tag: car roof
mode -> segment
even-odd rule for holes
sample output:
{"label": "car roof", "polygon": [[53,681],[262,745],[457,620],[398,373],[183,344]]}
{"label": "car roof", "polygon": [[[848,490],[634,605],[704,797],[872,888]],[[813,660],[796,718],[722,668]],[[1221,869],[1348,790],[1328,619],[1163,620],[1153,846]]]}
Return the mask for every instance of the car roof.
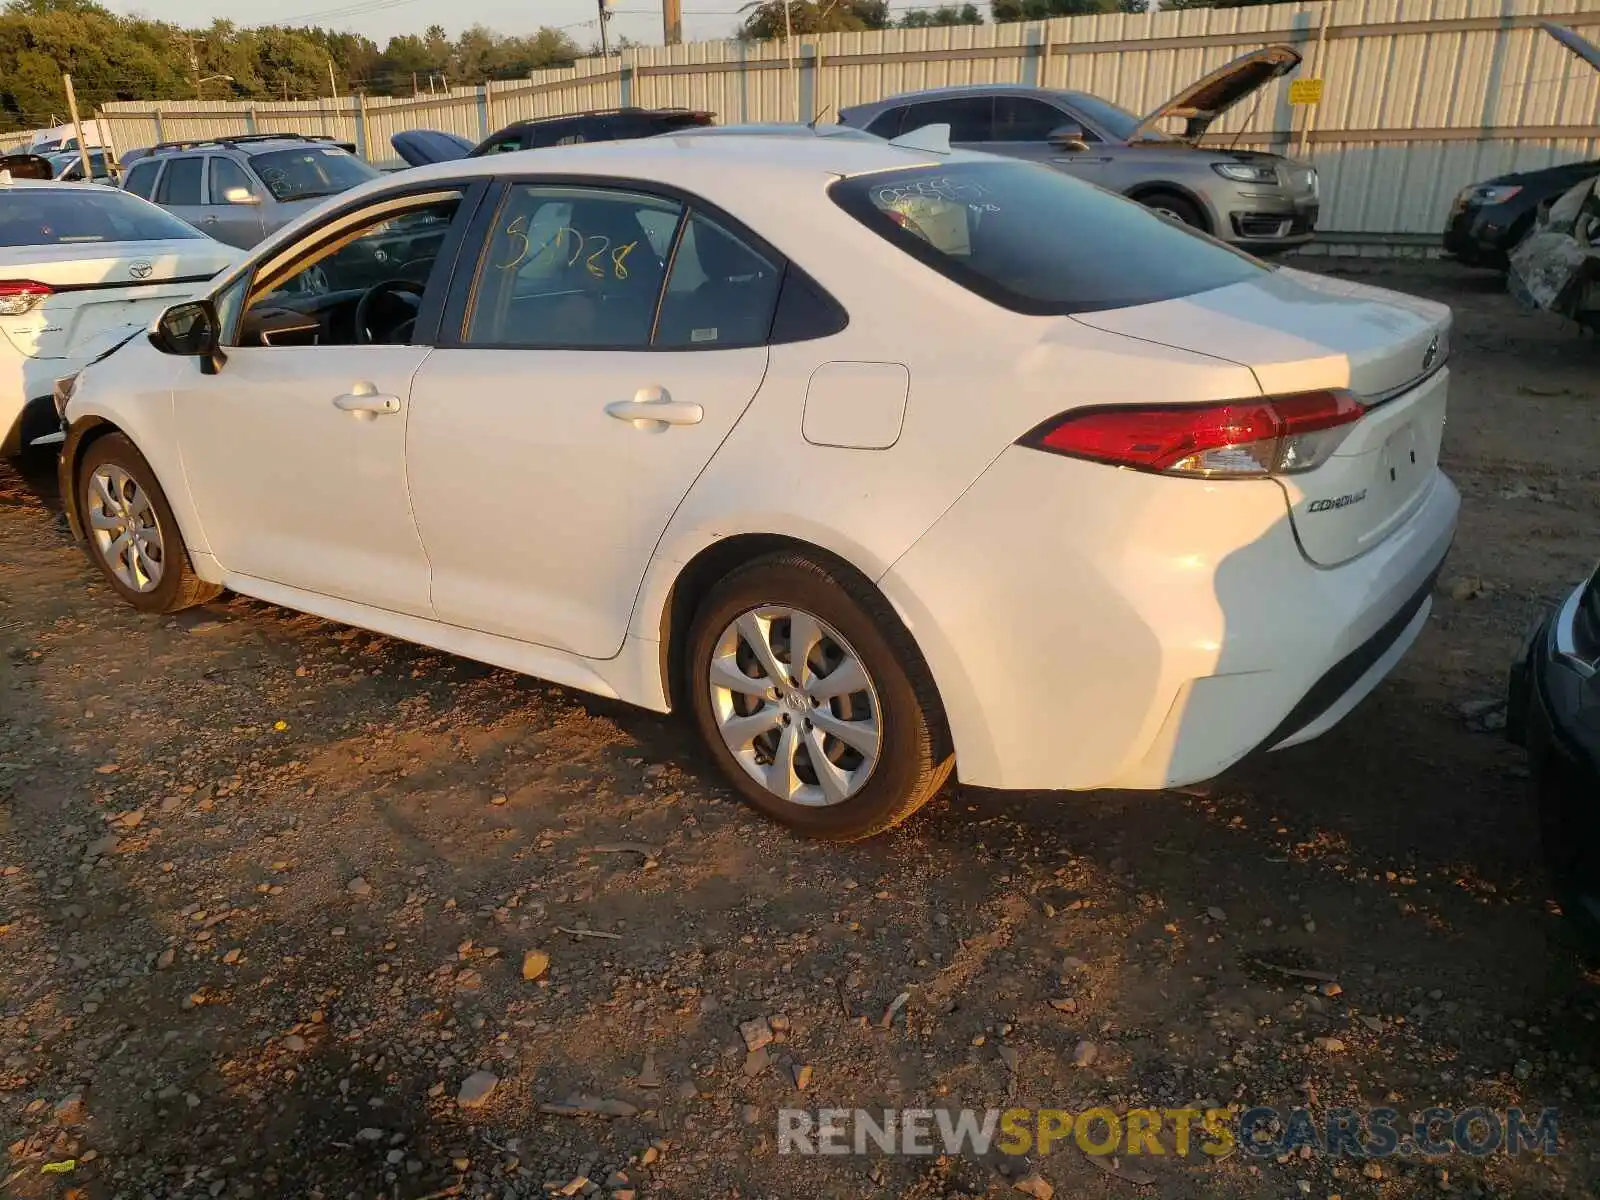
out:
{"label": "car roof", "polygon": [[717,137],[667,134],[646,138],[557,146],[430,164],[381,181],[371,181],[344,195],[351,197],[393,184],[398,180],[455,179],[525,174],[564,174],[641,179],[689,186],[700,173],[733,174],[743,179],[765,175],[788,178],[810,175],[818,180],[923,165],[973,156],[957,152],[941,156],[884,141],[837,137],[775,137],[768,134],[733,134]]}
{"label": "car roof", "polygon": [[0,184],[0,197],[10,191],[21,189],[68,190],[94,195],[124,194],[118,189],[83,181],[66,181],[57,179],[47,180],[16,178],[5,184]]}
{"label": "car roof", "polygon": [[1031,84],[996,82],[992,83],[957,85],[899,93],[853,107],[857,109],[872,109],[931,99],[1004,93],[1045,97],[1066,94],[1060,89],[1053,89]]}

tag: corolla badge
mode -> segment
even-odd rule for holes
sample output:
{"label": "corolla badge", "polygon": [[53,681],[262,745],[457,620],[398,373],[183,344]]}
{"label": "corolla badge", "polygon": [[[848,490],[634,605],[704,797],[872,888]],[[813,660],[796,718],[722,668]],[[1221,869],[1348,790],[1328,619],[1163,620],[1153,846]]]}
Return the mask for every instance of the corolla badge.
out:
{"label": "corolla badge", "polygon": [[153,272],[153,265],[147,261],[138,261],[129,266],[129,273],[131,277],[137,280],[147,279]]}
{"label": "corolla badge", "polygon": [[1432,338],[1423,356],[1422,367],[1424,371],[1430,370],[1438,357],[1440,342],[1439,337],[1436,333]]}

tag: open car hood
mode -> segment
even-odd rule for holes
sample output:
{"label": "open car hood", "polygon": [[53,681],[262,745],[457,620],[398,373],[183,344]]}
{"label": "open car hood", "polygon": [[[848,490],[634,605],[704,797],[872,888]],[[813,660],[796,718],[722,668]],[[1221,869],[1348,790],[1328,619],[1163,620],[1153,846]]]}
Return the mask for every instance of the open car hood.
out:
{"label": "open car hood", "polygon": [[1596,70],[1600,70],[1600,49],[1571,29],[1546,21],[1541,23],[1541,27],[1549,34],[1575,55]]}
{"label": "open car hood", "polygon": [[1161,132],[1157,123],[1166,118],[1185,118],[1186,124],[1183,140],[1196,143],[1221,114],[1271,81],[1295,69],[1303,61],[1300,53],[1287,44],[1273,44],[1248,53],[1211,72],[1179,93],[1146,116],[1128,138],[1131,143],[1152,132]]}
{"label": "open car hood", "polygon": [[452,161],[467,157],[475,145],[461,136],[446,132],[431,130],[411,130],[392,135],[391,142],[394,149],[409,166],[419,166],[437,162]]}

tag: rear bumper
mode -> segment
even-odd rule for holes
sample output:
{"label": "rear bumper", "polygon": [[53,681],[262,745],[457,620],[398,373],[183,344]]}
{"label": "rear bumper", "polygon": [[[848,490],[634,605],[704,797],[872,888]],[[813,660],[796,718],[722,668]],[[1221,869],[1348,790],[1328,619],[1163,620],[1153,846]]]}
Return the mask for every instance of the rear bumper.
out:
{"label": "rear bumper", "polygon": [[1425,498],[1408,522],[1369,552],[1334,569],[1315,568],[1299,552],[1281,488],[1271,481],[1206,482],[1120,471],[1013,446],[880,581],[924,652],[944,700],[962,782],[1000,788],[1163,788],[1211,778],[1257,748],[1293,744],[1329,729],[1391,670],[1425,623],[1431,585],[1453,539],[1460,499],[1449,480],[1436,472]]}

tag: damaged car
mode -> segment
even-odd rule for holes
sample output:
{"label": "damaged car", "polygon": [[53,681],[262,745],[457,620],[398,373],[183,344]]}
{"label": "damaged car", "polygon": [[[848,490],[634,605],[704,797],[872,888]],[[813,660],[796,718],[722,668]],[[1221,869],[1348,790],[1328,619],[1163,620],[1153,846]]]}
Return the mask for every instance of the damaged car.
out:
{"label": "damaged car", "polygon": [[[1600,159],[1564,163],[1537,169],[1502,174],[1464,188],[1455,199],[1446,218],[1442,241],[1445,255],[1465,265],[1506,271],[1510,252],[1532,232],[1544,210],[1579,185],[1600,177]],[[1600,70],[1600,50],[1570,29],[1544,21],[1540,26],[1554,39],[1587,65]]]}
{"label": "damaged car", "polygon": [[1591,331],[1600,331],[1600,177],[1575,186],[1542,212],[1532,232],[1511,252],[1508,279],[1510,293],[1525,307],[1545,310],[1572,320]]}

